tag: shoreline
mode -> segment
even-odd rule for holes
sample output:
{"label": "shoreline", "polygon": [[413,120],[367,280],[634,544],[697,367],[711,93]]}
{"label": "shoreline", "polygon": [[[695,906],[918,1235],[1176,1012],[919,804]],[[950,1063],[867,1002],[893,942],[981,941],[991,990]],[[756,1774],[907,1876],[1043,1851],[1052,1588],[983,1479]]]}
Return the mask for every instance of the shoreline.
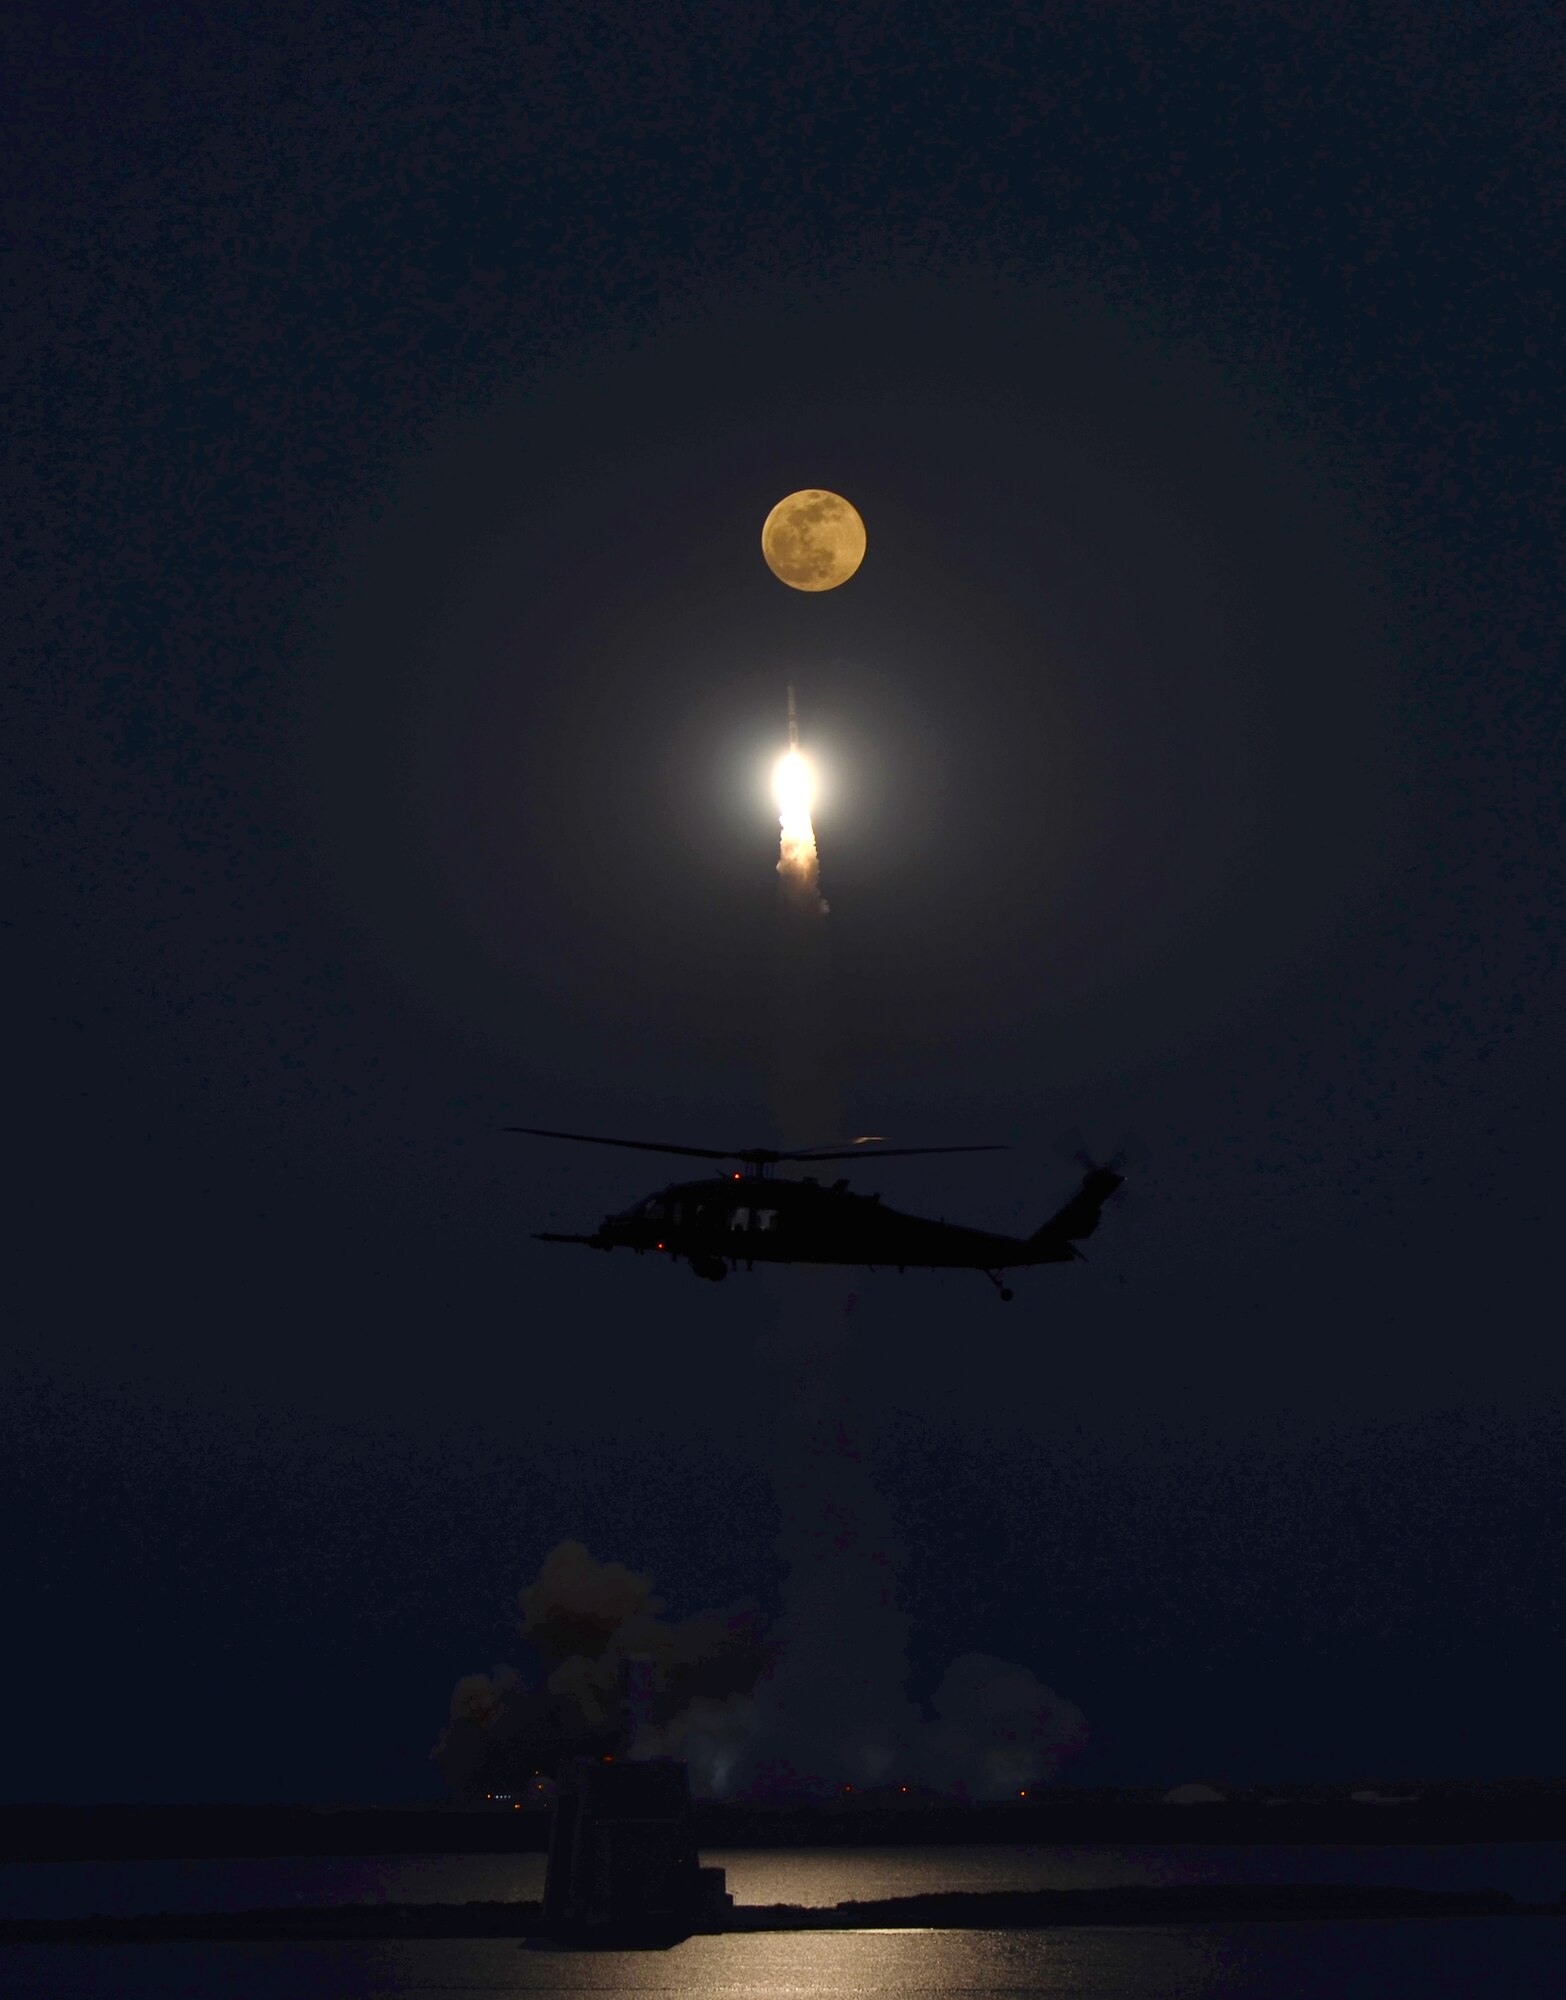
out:
{"label": "shoreline", "polygon": [[[1517,1795],[1433,1796],[1396,1803],[1251,1799],[1184,1805],[1138,1799],[1058,1798],[994,1805],[854,1803],[775,1808],[698,1802],[691,1819],[696,1843],[703,1850],[896,1847],[1269,1845],[1404,1846],[1566,1842],[1566,1786],[1551,1783]],[[427,1854],[544,1853],[548,1840],[548,1809],[203,1805],[0,1806],[0,1862],[226,1859]]]}
{"label": "shoreline", "polygon": [[629,1948],[639,1943],[669,1945],[689,1935],[882,1929],[1027,1929],[1217,1923],[1566,1916],[1566,1893],[1554,1903],[1528,1903],[1494,1890],[1453,1891],[1335,1885],[1204,1885],[1118,1886],[1083,1890],[944,1892],[824,1906],[742,1905],[673,1933],[604,1932],[589,1938],[561,1939],[551,1934],[539,1902],[314,1906],[225,1912],[0,1920],[0,1943],[240,1943],[444,1939],[517,1939]]}

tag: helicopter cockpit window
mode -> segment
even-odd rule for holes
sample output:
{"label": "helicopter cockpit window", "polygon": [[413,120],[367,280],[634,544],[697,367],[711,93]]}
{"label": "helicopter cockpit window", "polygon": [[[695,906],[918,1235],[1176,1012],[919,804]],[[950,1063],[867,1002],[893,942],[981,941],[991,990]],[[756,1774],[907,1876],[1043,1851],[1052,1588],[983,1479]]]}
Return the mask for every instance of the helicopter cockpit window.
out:
{"label": "helicopter cockpit window", "polygon": [[737,1207],[730,1212],[728,1219],[728,1226],[731,1232],[740,1232],[748,1230],[750,1226],[751,1212],[748,1207]]}
{"label": "helicopter cockpit window", "polygon": [[666,1210],[664,1202],[658,1199],[651,1199],[646,1202],[644,1208],[644,1215],[648,1220],[661,1221],[665,1219]]}
{"label": "helicopter cockpit window", "polygon": [[755,1215],[755,1226],[758,1231],[773,1231],[777,1228],[778,1216],[778,1211],[772,1210],[756,1210]]}

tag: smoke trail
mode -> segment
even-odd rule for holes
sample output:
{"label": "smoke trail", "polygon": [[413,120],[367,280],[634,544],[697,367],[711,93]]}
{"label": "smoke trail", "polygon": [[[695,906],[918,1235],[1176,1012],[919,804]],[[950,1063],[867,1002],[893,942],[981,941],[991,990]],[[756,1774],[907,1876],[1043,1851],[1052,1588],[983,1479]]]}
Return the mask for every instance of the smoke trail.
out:
{"label": "smoke trail", "polygon": [[772,1468],[780,1518],[776,1549],[785,1564],[777,1664],[756,1695],[753,1735],[735,1776],[752,1791],[771,1796],[812,1796],[908,1780],[911,1748],[922,1718],[907,1698],[909,1621],[897,1586],[907,1558],[888,1508],[849,1432],[841,1376],[843,1326],[837,1282],[789,1274],[797,1282],[780,1311],[774,1362],[784,1379],[771,1384],[776,1421]]}
{"label": "smoke trail", "polygon": [[[849,1786],[921,1785],[959,1796],[1007,1796],[1046,1776],[1086,1740],[1082,1713],[1022,1668],[976,1652],[954,1660],[925,1710],[909,1698],[908,1621],[898,1589],[906,1558],[886,1502],[853,1440],[840,1372],[847,1334],[842,1280],[789,1269],[777,1283],[777,1334],[770,1359],[784,1377],[766,1385],[774,1417],[773,1474],[781,1521],[777,1550],[787,1566],[775,1664],[753,1694],[704,1719],[705,1779],[766,1796],[821,1796]],[[794,690],[789,688],[789,748],[774,773],[780,821],[779,1011],[774,1053],[777,1124],[785,1144],[811,1144],[836,1136],[844,1129],[827,930],[813,823],[811,771],[799,748]],[[685,1751],[702,1781],[693,1731]]]}
{"label": "smoke trail", "polygon": [[910,1691],[909,1621],[900,1590],[909,1554],[856,1439],[842,1369],[849,1323],[840,1279],[794,1271],[783,1274],[776,1338],[764,1358],[771,1366],[763,1386],[776,1418],[771,1465],[781,1521],[776,1548],[786,1567],[774,1662],[751,1696],[729,1709],[727,1739],[709,1728],[706,1741],[729,1789],[764,1798],[803,1798],[908,1787],[960,1798],[1004,1798],[1052,1776],[1087,1740],[1082,1712],[1023,1667],[974,1650],[953,1660],[925,1703]]}

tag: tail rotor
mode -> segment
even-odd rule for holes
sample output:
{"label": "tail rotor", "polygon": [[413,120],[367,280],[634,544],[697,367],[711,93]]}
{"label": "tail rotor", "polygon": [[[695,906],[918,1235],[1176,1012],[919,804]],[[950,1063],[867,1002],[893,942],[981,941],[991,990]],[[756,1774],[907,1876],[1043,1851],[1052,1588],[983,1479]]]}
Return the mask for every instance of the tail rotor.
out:
{"label": "tail rotor", "polygon": [[1107,1171],[1123,1179],[1131,1172],[1144,1165],[1148,1157],[1148,1149],[1144,1140],[1134,1131],[1125,1131],[1115,1147],[1107,1154],[1096,1153],[1090,1146],[1086,1136],[1078,1126],[1064,1131],[1055,1142],[1055,1149],[1060,1156],[1076,1164],[1085,1175]]}

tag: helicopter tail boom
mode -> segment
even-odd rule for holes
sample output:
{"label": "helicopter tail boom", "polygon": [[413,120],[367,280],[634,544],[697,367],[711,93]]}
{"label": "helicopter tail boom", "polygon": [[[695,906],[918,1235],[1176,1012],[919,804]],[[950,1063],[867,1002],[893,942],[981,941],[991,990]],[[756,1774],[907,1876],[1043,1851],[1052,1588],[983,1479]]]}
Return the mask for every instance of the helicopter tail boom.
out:
{"label": "helicopter tail boom", "polygon": [[1071,1247],[1075,1242],[1092,1234],[1100,1222],[1103,1206],[1123,1184],[1125,1176],[1106,1166],[1091,1166],[1084,1174],[1080,1187],[1065,1205],[1047,1219],[1028,1240],[1028,1248],[1044,1260],[1053,1255],[1063,1261],[1079,1254]]}

